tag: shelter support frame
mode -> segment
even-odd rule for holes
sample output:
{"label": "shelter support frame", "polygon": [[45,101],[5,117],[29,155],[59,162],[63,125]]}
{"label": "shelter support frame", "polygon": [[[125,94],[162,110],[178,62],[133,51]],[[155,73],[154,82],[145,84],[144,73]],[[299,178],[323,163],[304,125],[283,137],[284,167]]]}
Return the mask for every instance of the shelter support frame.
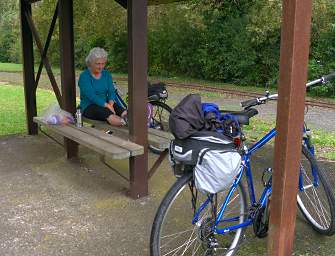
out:
{"label": "shelter support frame", "polygon": [[130,196],[133,198],[139,198],[148,195],[148,139],[147,141],[148,131],[146,120],[146,115],[147,111],[146,107],[147,97],[147,0],[129,0],[127,4],[128,28],[128,81],[129,103],[129,115],[130,119],[129,128],[129,132],[131,140],[136,143],[144,146],[144,154],[140,156],[131,157],[129,162],[130,170]]}
{"label": "shelter support frame", "polygon": [[[275,158],[273,183],[272,212],[270,220],[270,237],[268,245],[268,255],[291,255],[294,237],[298,169],[301,146],[301,129],[303,122],[305,87],[307,72],[312,0],[283,0],[283,17],[280,65],[280,77],[278,107],[277,124],[278,133],[275,144]],[[129,91],[130,138],[136,143],[143,145],[147,149],[147,136],[145,111],[143,102],[146,102],[147,50],[146,34],[147,30],[147,0],[128,0],[126,6],[124,1],[118,0],[128,9],[129,73],[128,81]],[[37,125],[33,122],[33,118],[36,114],[36,88],[35,84],[40,79],[35,79],[34,72],[33,39],[33,33],[26,16],[31,16],[31,4],[36,0],[20,0],[21,24],[21,32],[23,49],[24,85],[28,134],[37,134]],[[67,109],[72,110],[74,106],[73,95],[74,82],[73,57],[73,39],[72,0],[59,0],[60,29],[62,35],[61,44],[70,43],[69,46],[62,45],[60,49],[70,55],[70,64],[62,63],[62,83],[69,81],[65,88],[62,84],[62,93],[69,89],[68,95],[61,95]],[[136,198],[148,195],[148,176],[146,172],[148,168],[147,150],[144,155],[130,158],[131,183],[130,196]],[[42,61],[47,67],[47,51],[50,38],[42,50]],[[62,54],[62,62],[65,61],[66,54]],[[69,72],[63,73],[68,66]],[[35,41],[39,38],[35,35]]]}
{"label": "shelter support frame", "polygon": [[[33,117],[37,115],[36,100],[36,91],[43,67],[44,65],[54,92],[60,106],[65,110],[71,113],[75,112],[76,104],[74,54],[73,25],[73,0],[58,0],[52,20],[46,41],[44,47],[32,18],[31,4],[38,1],[26,0],[20,0],[22,45],[23,53],[25,98],[28,132],[28,134],[38,134],[37,124],[33,122]],[[133,198],[139,198],[148,195],[148,163],[147,148],[146,105],[142,103],[147,101],[147,29],[147,0],[130,1],[127,4],[128,23],[129,59],[129,76],[128,80],[129,94],[129,115],[130,124],[129,126],[130,138],[133,142],[144,146],[145,150],[144,155],[130,158],[130,196]],[[61,93],[58,86],[49,61],[47,55],[48,50],[58,16],[59,21],[61,72]],[[64,138],[67,158],[77,157],[78,153],[78,144],[70,139]],[[35,79],[33,45],[33,39],[35,40],[36,46],[41,56],[41,60],[37,74]]]}
{"label": "shelter support frame", "polygon": [[270,230],[270,236],[268,242],[268,254],[275,256],[292,255],[293,246],[297,204],[298,181],[300,162],[302,139],[302,132],[304,120],[304,114],[309,46],[311,24],[312,0],[283,0],[283,9],[281,39],[280,66],[280,75],[279,84],[276,127],[277,133],[275,140],[274,170],[273,175],[273,191],[271,201]]}

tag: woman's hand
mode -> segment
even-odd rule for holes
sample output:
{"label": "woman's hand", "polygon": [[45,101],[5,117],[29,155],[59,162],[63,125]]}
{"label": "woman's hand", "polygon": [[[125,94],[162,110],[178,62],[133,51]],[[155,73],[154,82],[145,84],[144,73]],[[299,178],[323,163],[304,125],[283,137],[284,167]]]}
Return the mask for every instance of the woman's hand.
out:
{"label": "woman's hand", "polygon": [[115,113],[115,111],[113,105],[115,103],[111,102],[113,103],[110,102],[109,103],[105,103],[105,107],[112,111],[113,113],[114,115]]}

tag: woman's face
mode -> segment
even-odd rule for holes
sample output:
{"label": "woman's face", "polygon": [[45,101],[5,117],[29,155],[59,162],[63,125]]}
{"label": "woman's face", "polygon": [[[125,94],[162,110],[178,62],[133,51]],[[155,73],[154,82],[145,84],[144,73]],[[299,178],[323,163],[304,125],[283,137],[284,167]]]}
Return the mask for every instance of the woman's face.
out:
{"label": "woman's face", "polygon": [[102,58],[98,58],[96,59],[92,62],[90,66],[91,70],[92,73],[96,74],[101,73],[104,68],[106,64],[106,59]]}

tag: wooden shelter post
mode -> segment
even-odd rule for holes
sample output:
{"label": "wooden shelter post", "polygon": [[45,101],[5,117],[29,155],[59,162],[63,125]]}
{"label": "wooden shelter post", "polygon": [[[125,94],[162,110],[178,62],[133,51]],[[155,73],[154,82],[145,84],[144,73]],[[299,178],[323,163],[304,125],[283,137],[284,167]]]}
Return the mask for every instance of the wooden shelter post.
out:
{"label": "wooden shelter post", "polygon": [[298,187],[299,165],[301,153],[301,145],[304,116],[305,99],[309,46],[312,5],[312,0],[283,0],[283,17],[281,37],[280,71],[279,90],[276,127],[278,133],[275,140],[275,154],[273,180],[273,190],[271,202],[270,225],[270,236],[268,242],[268,254],[282,256],[287,255],[291,255],[293,246],[296,214],[297,202],[296,198]]}
{"label": "wooden shelter post", "polygon": [[[61,61],[60,65],[61,69],[61,81],[62,101],[62,105],[63,109],[73,114],[76,110],[76,96],[75,79],[74,56],[74,46],[73,23],[73,0],[59,0],[59,19],[60,41],[60,57]],[[66,150],[67,154],[67,158],[77,157],[78,151],[78,144],[75,142],[64,137],[64,146]]]}
{"label": "wooden shelter post", "polygon": [[148,195],[148,177],[147,173],[148,167],[148,158],[147,149],[148,145],[147,116],[147,35],[147,0],[130,0],[127,2],[128,24],[128,80],[129,102],[129,132],[132,141],[136,143],[144,146],[144,153],[143,155],[130,158],[130,195],[133,199]]}
{"label": "wooden shelter post", "polygon": [[31,16],[31,4],[24,0],[20,0],[20,10],[21,30],[23,65],[24,90],[27,125],[28,134],[32,135],[38,133],[38,128],[37,124],[33,122],[33,117],[37,115],[36,98],[35,80],[34,73],[34,65],[33,44],[33,40],[32,33],[29,26],[28,22],[26,18],[26,13],[29,13]]}

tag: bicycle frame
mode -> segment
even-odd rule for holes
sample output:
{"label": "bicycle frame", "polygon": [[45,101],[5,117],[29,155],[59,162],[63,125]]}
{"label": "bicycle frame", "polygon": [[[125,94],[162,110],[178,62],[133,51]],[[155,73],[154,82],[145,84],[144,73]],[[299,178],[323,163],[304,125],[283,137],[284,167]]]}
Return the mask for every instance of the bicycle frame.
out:
{"label": "bicycle frame", "polygon": [[[272,192],[272,186],[271,181],[266,184],[261,196],[258,201],[258,203],[256,199],[253,181],[252,171],[250,163],[250,158],[252,154],[264,146],[268,142],[276,136],[276,130],[277,129],[273,128],[262,138],[257,142],[250,147],[245,149],[245,153],[242,157],[242,163],[241,168],[224,201],[220,209],[215,222],[215,232],[218,234],[225,234],[231,231],[251,225],[253,222],[253,215],[250,211],[247,218],[245,221],[233,226],[222,228],[218,228],[217,226],[219,223],[236,221],[240,220],[240,216],[222,220],[223,215],[230,200],[232,195],[237,188],[238,184],[240,183],[244,173],[246,174],[247,181],[248,185],[250,202],[251,202],[251,206],[266,207],[267,199]],[[197,210],[193,217],[192,224],[194,224],[198,221],[200,214],[206,207],[210,202],[213,196],[214,195],[209,195],[207,199],[200,206]],[[314,148],[311,144],[309,136],[304,136],[303,137],[303,142],[311,153],[314,153]],[[303,184],[302,175],[300,171],[299,178],[299,190],[303,192]],[[316,173],[313,169],[312,171],[314,179],[314,185],[318,186],[318,178]],[[307,130],[305,126],[303,131],[305,135]]]}
{"label": "bicycle frame", "polygon": [[119,105],[125,109],[128,109],[128,107],[124,100],[123,99],[120,95],[117,90],[115,90],[116,96],[116,101]]}

